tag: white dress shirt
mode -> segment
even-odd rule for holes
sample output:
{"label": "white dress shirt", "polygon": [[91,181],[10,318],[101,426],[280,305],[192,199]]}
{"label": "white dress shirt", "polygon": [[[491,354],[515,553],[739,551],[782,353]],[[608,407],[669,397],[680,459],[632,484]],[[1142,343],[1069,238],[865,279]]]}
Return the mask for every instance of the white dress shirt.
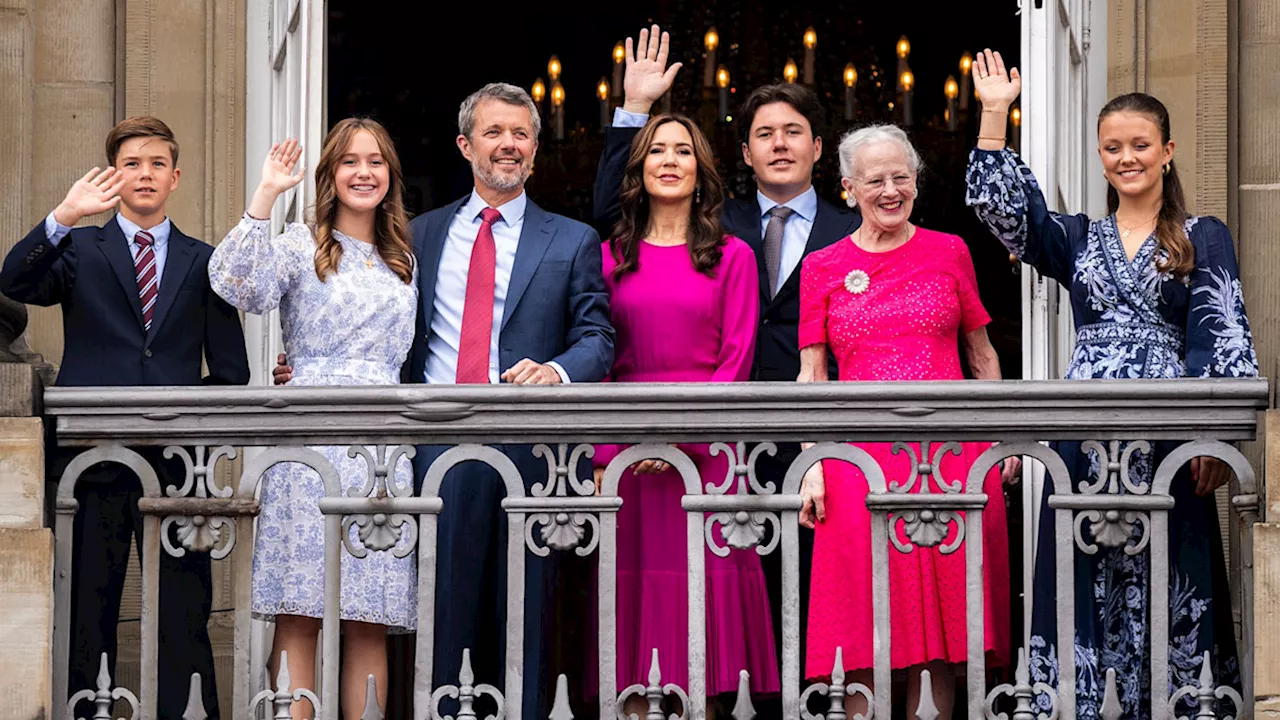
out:
{"label": "white dress shirt", "polygon": [[[786,221],[782,241],[779,272],[776,286],[770,295],[775,295],[790,276],[799,266],[815,219],[817,208],[817,197],[815,189],[810,185],[809,189],[783,204],[794,212]],[[629,112],[619,107],[615,110],[613,122],[614,127],[642,127],[648,120],[648,115]],[[757,199],[760,210],[760,237],[763,238],[769,219],[769,211],[779,204],[769,199],[757,190]]]}
{"label": "white dress shirt", "polygon": [[[167,257],[168,242],[171,230],[171,221],[166,217],[162,222],[146,231],[153,236],[153,250],[156,264],[157,292],[163,279],[163,273]],[[117,213],[115,217],[127,240],[131,258],[135,261],[141,248],[135,241],[136,233],[144,229]],[[58,223],[52,210],[45,220],[46,235],[50,243],[56,246],[73,228]]]}
{"label": "white dress shirt", "polygon": [[[461,206],[450,223],[437,274],[425,372],[426,382],[430,384],[455,384],[456,380],[459,347],[471,252],[482,223],[479,215],[488,205],[473,191],[468,201]],[[498,384],[502,372],[508,369],[499,367],[499,340],[507,295],[527,204],[527,196],[523,193],[496,209],[502,217],[492,225],[495,247],[494,301],[489,360],[489,381]],[[556,363],[550,362],[564,383],[571,382],[566,372]]]}

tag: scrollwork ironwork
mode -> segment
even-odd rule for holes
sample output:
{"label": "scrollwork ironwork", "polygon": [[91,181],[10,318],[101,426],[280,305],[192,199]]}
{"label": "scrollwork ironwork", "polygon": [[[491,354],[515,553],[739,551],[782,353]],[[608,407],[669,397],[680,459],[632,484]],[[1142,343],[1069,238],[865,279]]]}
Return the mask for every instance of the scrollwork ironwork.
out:
{"label": "scrollwork ironwork", "polygon": [[[1230,686],[1215,686],[1211,666],[1210,651],[1203,652],[1201,671],[1198,680],[1198,687],[1191,685],[1181,687],[1171,696],[1169,706],[1174,709],[1184,697],[1193,699],[1198,707],[1193,720],[1217,718],[1216,704],[1218,700],[1228,699],[1234,704],[1237,714],[1243,712],[1246,706],[1240,693]],[[1178,715],[1176,720],[1192,720],[1191,716]],[[1225,715],[1222,720],[1234,720],[1235,716]]]}
{"label": "scrollwork ironwork", "polygon": [[91,720],[112,720],[111,708],[115,701],[123,700],[130,706],[130,720],[137,720],[140,716],[140,704],[137,697],[128,689],[121,687],[112,687],[112,681],[108,667],[108,655],[104,651],[100,657],[100,665],[96,680],[97,690],[87,689],[81,690],[72,695],[67,702],[67,717],[75,717],[75,706],[82,701],[92,701],[96,709]]}
{"label": "scrollwork ironwork", "polygon": [[293,703],[306,699],[313,704],[313,717],[322,717],[322,710],[320,700],[311,690],[303,688],[291,689],[291,678],[288,670],[287,651],[281,651],[279,668],[276,681],[276,690],[266,689],[254,696],[249,705],[249,713],[256,718],[259,706],[269,704],[272,711],[272,720],[288,720],[292,717],[290,709]]}
{"label": "scrollwork ironwork", "polygon": [[[848,718],[844,702],[846,697],[862,696],[866,701],[867,714],[855,713],[851,720],[873,720],[875,716],[875,708],[873,694],[870,688],[860,683],[845,683],[846,675],[843,663],[842,646],[837,646],[830,683],[815,683],[809,686],[800,697],[802,720],[844,720]],[[830,703],[827,713],[813,714],[808,707],[809,701],[815,694],[827,697]]]}
{"label": "scrollwork ironwork", "polygon": [[562,509],[531,513],[525,527],[525,539],[527,548],[539,557],[547,557],[552,550],[563,552],[574,550],[580,556],[586,556],[594,551],[599,539],[599,518],[595,513],[575,511],[567,500],[573,497],[595,496],[594,479],[577,477],[575,472],[584,458],[594,457],[594,447],[589,444],[577,444],[570,453],[568,443],[560,443],[554,451],[548,444],[538,444],[533,449],[533,456],[545,459],[548,467],[548,480],[543,483],[535,483],[529,492],[532,498],[566,498],[566,507]]}
{"label": "scrollwork ironwork", "polygon": [[[1012,720],[1057,720],[1059,713],[1058,698],[1052,686],[1043,682],[1031,683],[1026,652],[1025,648],[1019,648],[1014,683],[1004,683],[992,688],[984,701],[984,713],[987,720],[1011,720],[1007,713],[994,713],[995,701],[1002,696],[1011,698],[1015,704]],[[1036,693],[1043,694],[1050,699],[1050,711],[1047,715],[1042,712],[1036,712],[1033,706],[1033,699]]]}
{"label": "scrollwork ironwork", "polygon": [[[474,708],[475,701],[482,696],[489,696],[496,704],[496,715],[489,715],[485,720],[501,720],[505,715],[503,694],[492,685],[482,683],[478,685],[474,685],[474,674],[471,663],[469,649],[464,649],[459,676],[459,685],[440,686],[431,695],[430,711],[432,720],[460,720],[477,718]],[[459,705],[458,716],[440,714],[440,703],[445,697],[457,700]]]}
{"label": "scrollwork ironwork", "polygon": [[[182,557],[188,552],[210,553],[214,560],[224,559],[234,549],[236,538],[235,522],[229,517],[217,515],[174,515],[163,518],[161,525],[161,539],[164,550],[173,557]],[[219,446],[210,450],[206,445],[196,445],[193,456],[185,446],[166,446],[161,455],[166,459],[179,458],[186,469],[182,486],[166,485],[164,491],[167,497],[186,497],[193,494],[198,498],[232,498],[235,490],[231,485],[219,486],[215,481],[215,472],[218,461],[225,458],[229,462],[237,458],[237,450],[230,446]],[[177,545],[171,540],[174,534],[177,538]]]}
{"label": "scrollwork ironwork", "polygon": [[690,701],[684,690],[674,683],[662,684],[662,676],[660,667],[658,650],[654,647],[648,677],[648,685],[636,684],[629,686],[621,692],[616,701],[616,710],[617,720],[641,720],[633,713],[624,715],[624,706],[631,697],[644,698],[648,705],[646,720],[661,720],[662,716],[661,704],[664,697],[673,697],[679,700],[681,706],[679,714],[671,713],[667,720],[688,720],[690,708]]}

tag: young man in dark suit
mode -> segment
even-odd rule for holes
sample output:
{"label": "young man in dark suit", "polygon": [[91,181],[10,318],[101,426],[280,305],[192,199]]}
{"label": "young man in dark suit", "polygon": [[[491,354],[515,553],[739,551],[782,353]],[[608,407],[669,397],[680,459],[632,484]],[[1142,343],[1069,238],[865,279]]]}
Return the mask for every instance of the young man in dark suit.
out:
{"label": "young man in dark suit", "polygon": [[[42,306],[61,305],[64,329],[64,355],[56,386],[170,386],[247,383],[250,375],[239,313],[211,291],[206,267],[213,247],[183,234],[166,215],[167,197],[179,186],[178,145],[169,127],[152,116],[125,119],[111,130],[106,141],[107,169],[93,168],[72,186],[65,199],[9,252],[0,271],[0,292],[16,301]],[[89,468],[79,477],[74,494],[80,505],[75,517],[69,693],[94,688],[101,652],[107,652],[114,673],[117,624],[131,538],[136,534],[141,548],[142,518],[137,506],[142,491],[136,475],[119,465],[102,463]],[[158,709],[161,718],[179,720],[184,711],[191,672],[202,674],[205,706],[211,718],[218,718],[212,654],[207,628],[212,592],[209,554],[188,552],[183,558],[161,555],[160,591]],[[183,485],[184,467],[164,461],[158,451],[143,451],[165,484]],[[74,227],[82,218],[119,207],[117,215],[101,227]],[[71,455],[60,456],[57,465],[65,466]],[[207,362],[209,374],[203,377],[202,361]]]}
{"label": "young man in dark suit", "polygon": [[[822,154],[823,109],[820,100],[811,89],[791,82],[762,86],[751,93],[737,117],[742,133],[743,161],[754,173],[757,189],[754,197],[726,199],[722,213],[723,230],[744,239],[755,251],[760,275],[760,324],[751,379],[761,381],[796,381],[800,368],[798,338],[801,263],[807,255],[851,235],[860,225],[859,215],[818,198],[812,183],[813,166]],[[656,27],[641,31],[633,55],[631,39],[627,39],[623,105],[615,113],[613,126],[608,128],[595,186],[594,220],[598,228],[609,228],[618,219],[620,187],[632,140],[647,120],[652,105],[670,89],[681,64],[667,65],[669,38]],[[813,532],[800,529],[801,660],[804,656],[804,638]],[[779,484],[800,446],[781,443],[777,457],[760,456],[758,470],[761,479]],[[775,552],[764,558],[779,645],[781,641],[781,553]],[[828,363],[832,379],[836,378],[835,363]]]}

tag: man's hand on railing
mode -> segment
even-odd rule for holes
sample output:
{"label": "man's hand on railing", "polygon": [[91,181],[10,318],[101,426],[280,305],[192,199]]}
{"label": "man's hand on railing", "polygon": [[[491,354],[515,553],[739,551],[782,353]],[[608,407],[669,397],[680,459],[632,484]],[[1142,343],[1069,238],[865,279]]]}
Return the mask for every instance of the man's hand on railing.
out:
{"label": "man's hand on railing", "polygon": [[822,463],[820,460],[808,469],[802,480],[801,492],[802,506],[799,517],[800,524],[812,530],[815,526],[815,517],[817,522],[825,522],[825,479],[822,468]]}
{"label": "man's hand on railing", "polygon": [[1196,494],[1200,496],[1207,496],[1211,494],[1219,487],[1228,483],[1233,476],[1233,472],[1229,465],[1218,458],[1205,456],[1193,458],[1191,462],[1192,478],[1195,485]]}
{"label": "man's hand on railing", "polygon": [[287,356],[282,352],[278,357],[278,363],[272,372],[274,385],[284,385],[290,382],[292,378],[292,369],[291,365],[287,364]]}

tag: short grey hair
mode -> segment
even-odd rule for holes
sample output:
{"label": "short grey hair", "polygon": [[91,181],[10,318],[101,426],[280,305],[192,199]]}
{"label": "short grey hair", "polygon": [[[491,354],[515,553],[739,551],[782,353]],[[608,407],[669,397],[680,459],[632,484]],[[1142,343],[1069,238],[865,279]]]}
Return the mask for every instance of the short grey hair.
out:
{"label": "short grey hair", "polygon": [[470,138],[475,124],[475,111],[480,102],[487,99],[497,100],[512,105],[527,107],[531,115],[534,139],[540,135],[541,127],[541,119],[536,105],[530,96],[523,88],[507,83],[490,83],[468,96],[461,104],[458,117],[458,126],[460,134]]}
{"label": "short grey hair", "polygon": [[907,135],[900,127],[890,124],[880,124],[869,126],[848,132],[842,138],[838,147],[839,163],[842,177],[853,179],[856,172],[856,154],[866,146],[883,142],[895,142],[900,145],[912,171],[917,173],[923,169],[923,162]]}

